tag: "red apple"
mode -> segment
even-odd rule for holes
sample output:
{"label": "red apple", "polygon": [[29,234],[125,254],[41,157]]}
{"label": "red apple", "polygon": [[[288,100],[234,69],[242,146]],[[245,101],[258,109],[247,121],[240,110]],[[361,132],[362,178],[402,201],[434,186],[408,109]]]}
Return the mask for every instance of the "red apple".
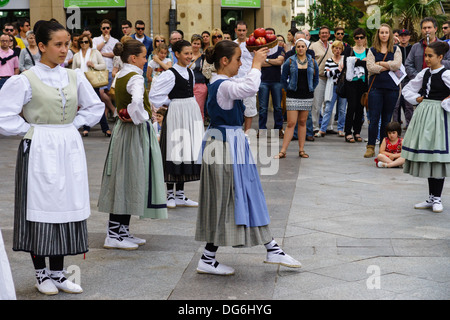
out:
{"label": "red apple", "polygon": [[270,43],[276,40],[277,38],[277,36],[275,34],[271,33],[267,34],[266,34],[265,38],[267,41],[267,43]]}
{"label": "red apple", "polygon": [[252,35],[250,35],[246,42],[247,46],[254,46],[255,44],[255,40],[256,40],[254,36]]}
{"label": "red apple", "polygon": [[263,28],[258,28],[254,30],[254,34],[255,38],[264,37],[266,33],[265,29]]}
{"label": "red apple", "polygon": [[257,46],[261,46],[266,44],[267,42],[265,38],[263,37],[258,37],[255,41],[255,45]]}
{"label": "red apple", "polygon": [[126,108],[125,109],[121,109],[119,112],[119,116],[122,118],[126,119],[130,119],[129,113],[128,112]]}

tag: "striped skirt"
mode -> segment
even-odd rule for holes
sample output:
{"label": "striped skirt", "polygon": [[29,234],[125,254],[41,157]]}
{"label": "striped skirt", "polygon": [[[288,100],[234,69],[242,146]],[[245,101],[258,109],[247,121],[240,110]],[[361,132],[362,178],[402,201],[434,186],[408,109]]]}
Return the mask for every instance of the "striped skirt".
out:
{"label": "striped skirt", "polygon": [[13,250],[29,252],[38,256],[59,256],[74,255],[84,253],[88,251],[88,233],[86,220],[77,222],[61,223],[44,223],[28,221],[26,218],[27,206],[27,187],[28,163],[31,140],[26,139],[21,141],[18,152],[16,164],[15,185],[15,200],[14,225]]}
{"label": "striped skirt", "polygon": [[[228,142],[224,142],[218,139],[208,138],[205,144],[205,149],[214,150],[216,152],[204,152],[202,159],[199,201],[200,205],[198,209],[196,228],[195,240],[214,244],[216,246],[250,247],[267,243],[271,241],[272,237],[269,225],[251,227],[242,224],[238,225],[236,222],[236,207],[235,202],[237,199],[235,185],[235,176],[232,162],[233,156]],[[264,198],[260,200],[265,202]]]}

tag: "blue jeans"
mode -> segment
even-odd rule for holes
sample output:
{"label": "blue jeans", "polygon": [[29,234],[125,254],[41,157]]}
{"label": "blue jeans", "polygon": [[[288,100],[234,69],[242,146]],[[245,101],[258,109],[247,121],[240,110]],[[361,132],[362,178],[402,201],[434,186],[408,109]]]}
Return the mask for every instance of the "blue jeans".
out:
{"label": "blue jeans", "polygon": [[281,105],[282,93],[282,87],[281,82],[261,82],[259,89],[258,95],[259,103],[259,129],[267,129],[266,125],[267,123],[267,116],[269,100],[269,92],[272,96],[272,100],[274,112],[273,111],[274,119],[274,129],[283,129],[283,118]]}
{"label": "blue jeans", "polygon": [[[386,126],[391,120],[393,113],[395,107],[399,96],[399,91],[386,89],[372,88],[369,94],[368,100],[369,110],[369,116],[370,122],[368,132],[369,136],[368,141],[368,145],[375,145],[378,133],[380,133],[379,138],[381,142],[386,136],[385,130]],[[380,127],[378,126],[381,118],[381,123]]]}
{"label": "blue jeans", "polygon": [[333,90],[333,95],[331,101],[326,101],[325,108],[320,131],[326,132],[328,124],[331,119],[333,109],[336,102],[337,102],[338,124],[338,131],[343,131],[345,123],[345,117],[347,101],[345,98],[341,98],[337,95],[336,90],[336,85],[334,85]]}

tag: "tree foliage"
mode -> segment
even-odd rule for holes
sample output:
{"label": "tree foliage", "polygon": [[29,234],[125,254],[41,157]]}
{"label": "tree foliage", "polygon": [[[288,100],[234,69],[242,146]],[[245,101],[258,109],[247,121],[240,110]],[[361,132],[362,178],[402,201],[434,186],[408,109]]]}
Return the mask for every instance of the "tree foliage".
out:
{"label": "tree foliage", "polygon": [[314,2],[309,8],[309,12],[306,20],[313,30],[323,25],[333,28],[339,26],[343,27],[347,30],[352,30],[358,26],[358,21],[362,14],[357,8],[351,5],[352,0],[322,0],[319,2]]}

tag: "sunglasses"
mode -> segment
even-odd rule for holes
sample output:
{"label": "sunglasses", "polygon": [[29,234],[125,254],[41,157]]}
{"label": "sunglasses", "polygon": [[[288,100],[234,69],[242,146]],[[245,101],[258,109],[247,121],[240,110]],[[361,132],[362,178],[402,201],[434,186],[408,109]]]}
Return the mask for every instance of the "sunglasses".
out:
{"label": "sunglasses", "polygon": [[344,35],[344,33],[336,33],[336,35]]}
{"label": "sunglasses", "polygon": [[365,39],[365,36],[357,36],[353,38],[356,40],[360,40]]}
{"label": "sunglasses", "polygon": [[145,28],[140,27],[136,27],[136,30],[143,31],[141,30],[145,30]]}
{"label": "sunglasses", "polygon": [[446,30],[447,29],[449,28],[447,27],[442,27],[442,29]]}
{"label": "sunglasses", "polygon": [[89,44],[89,41],[77,41],[81,44]]}
{"label": "sunglasses", "polygon": [[155,42],[165,42],[165,40],[155,40]]}
{"label": "sunglasses", "polygon": [[109,27],[102,27],[102,30],[109,30],[111,28]]}
{"label": "sunglasses", "polygon": [[222,38],[222,35],[215,35],[211,37],[213,38],[211,39]]}
{"label": "sunglasses", "polygon": [[4,30],[7,32],[12,32],[15,30],[13,29],[5,28]]}

